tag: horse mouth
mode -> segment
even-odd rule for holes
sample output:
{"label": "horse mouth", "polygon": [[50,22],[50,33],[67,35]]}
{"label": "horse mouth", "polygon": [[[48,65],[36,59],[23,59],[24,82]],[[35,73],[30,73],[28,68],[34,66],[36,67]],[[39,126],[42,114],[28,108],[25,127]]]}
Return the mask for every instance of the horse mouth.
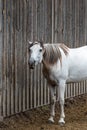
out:
{"label": "horse mouth", "polygon": [[35,65],[33,64],[31,65],[29,65],[30,70],[31,69],[34,69]]}

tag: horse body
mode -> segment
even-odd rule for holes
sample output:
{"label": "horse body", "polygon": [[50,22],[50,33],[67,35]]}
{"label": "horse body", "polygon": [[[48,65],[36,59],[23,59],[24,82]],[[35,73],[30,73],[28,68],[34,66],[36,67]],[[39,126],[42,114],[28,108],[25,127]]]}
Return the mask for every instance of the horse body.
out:
{"label": "horse body", "polygon": [[[58,83],[60,79],[62,79],[66,80],[66,83],[76,82],[87,79],[87,46],[83,46],[85,47],[75,48],[77,49],[73,49],[67,48],[69,49],[68,54],[67,56],[64,55],[62,51],[61,50],[62,58],[62,66],[59,61],[59,59],[56,64],[52,65],[52,66],[50,65],[48,69],[49,70],[49,74],[47,73],[47,69],[45,63],[43,67],[44,69],[42,70],[46,69],[46,74],[49,75],[50,80],[54,81]],[[45,48],[47,46],[46,44]],[[44,71],[43,72],[44,74]]]}
{"label": "horse body", "polygon": [[74,49],[70,49],[70,50],[67,63],[68,63],[68,77],[66,82],[68,83],[69,82],[76,82],[87,79],[87,46],[83,46],[85,47],[82,47]]}
{"label": "horse body", "polygon": [[[87,46],[82,47],[74,49],[71,49],[66,46],[63,44],[44,44],[43,46],[39,43],[34,44],[32,43],[33,44],[31,48],[30,48],[32,52],[31,52],[29,61],[30,65],[35,64],[37,64],[43,62],[43,73],[47,80],[50,86],[51,92],[51,111],[49,121],[54,122],[55,110],[55,102],[56,96],[55,98],[56,90],[56,86],[60,87],[59,88],[59,98],[61,109],[61,113],[59,123],[65,123],[64,118],[65,118],[64,109],[64,99],[65,85],[66,83],[75,82],[87,79]],[[42,51],[40,51],[40,50],[42,46]],[[37,54],[35,52],[36,50]]]}

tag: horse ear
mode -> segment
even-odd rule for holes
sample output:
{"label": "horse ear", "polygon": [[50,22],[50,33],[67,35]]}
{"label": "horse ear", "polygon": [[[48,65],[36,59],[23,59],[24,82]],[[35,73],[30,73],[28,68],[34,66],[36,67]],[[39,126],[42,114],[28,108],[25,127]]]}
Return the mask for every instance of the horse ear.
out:
{"label": "horse ear", "polygon": [[33,44],[34,43],[28,40],[28,43],[29,49]]}
{"label": "horse ear", "polygon": [[28,40],[28,44],[31,45],[32,43],[32,42]]}

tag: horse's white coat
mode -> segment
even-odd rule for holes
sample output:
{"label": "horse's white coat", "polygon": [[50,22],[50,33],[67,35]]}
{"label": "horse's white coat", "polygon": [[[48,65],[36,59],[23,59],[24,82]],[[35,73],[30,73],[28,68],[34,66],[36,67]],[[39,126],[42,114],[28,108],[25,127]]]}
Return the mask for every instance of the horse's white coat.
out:
{"label": "horse's white coat", "polygon": [[70,49],[69,55],[67,59],[68,67],[67,69],[69,70],[68,75],[67,82],[73,82],[80,81],[86,79],[87,79],[87,46],[83,46],[85,47],[81,47],[76,49]]}
{"label": "horse's white coat", "polygon": [[[59,60],[53,65],[49,66],[50,74],[50,79],[56,82],[57,86],[59,86],[59,97],[61,109],[61,113],[59,123],[65,123],[64,118],[65,118],[64,109],[64,99],[65,85],[66,83],[75,82],[76,82],[87,79],[87,46],[82,47],[73,49],[71,49],[69,47],[68,54],[67,56],[66,56],[61,48],[60,49],[62,57],[62,61],[61,64]],[[31,54],[30,61],[34,60],[35,61],[37,62],[35,63],[41,63],[43,59],[43,52],[44,51],[40,52],[39,51],[41,47],[39,44],[37,44],[31,47],[32,52]],[[51,102],[52,100],[51,108],[51,117],[50,115],[49,121],[54,122],[53,116],[54,118],[55,114],[55,87],[50,86],[51,92]],[[45,47],[44,48],[48,45],[47,44],[43,46]]]}
{"label": "horse's white coat", "polygon": [[72,82],[76,82],[87,79],[87,46],[83,46],[85,47],[81,47],[76,49],[69,49],[69,53],[68,56],[65,56],[62,52],[61,50],[62,56],[62,68],[61,65],[59,62],[59,60],[55,65],[51,67],[51,72],[52,76],[51,77],[53,76],[54,80],[57,79],[57,80],[62,79],[66,80],[66,83]]}

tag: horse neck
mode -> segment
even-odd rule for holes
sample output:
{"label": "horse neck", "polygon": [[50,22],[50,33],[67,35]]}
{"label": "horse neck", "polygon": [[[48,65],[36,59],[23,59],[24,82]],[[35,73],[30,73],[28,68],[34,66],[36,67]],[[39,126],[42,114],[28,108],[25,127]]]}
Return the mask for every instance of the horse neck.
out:
{"label": "horse neck", "polygon": [[44,61],[44,56],[42,62],[43,63],[43,67],[48,69],[49,68],[51,67],[46,63],[45,59]]}
{"label": "horse neck", "polygon": [[[58,46],[58,44],[54,44],[54,47],[53,45],[45,44],[44,47],[43,59],[43,63],[46,68],[49,68],[55,65],[59,59],[61,62],[61,55],[62,57],[60,49]],[[57,51],[57,49],[58,49],[58,50]],[[51,57],[51,55],[52,55],[52,56]]]}
{"label": "horse neck", "polygon": [[43,68],[47,70],[50,70],[51,65],[47,63],[44,57],[44,54],[43,56],[42,62],[43,64]]}

